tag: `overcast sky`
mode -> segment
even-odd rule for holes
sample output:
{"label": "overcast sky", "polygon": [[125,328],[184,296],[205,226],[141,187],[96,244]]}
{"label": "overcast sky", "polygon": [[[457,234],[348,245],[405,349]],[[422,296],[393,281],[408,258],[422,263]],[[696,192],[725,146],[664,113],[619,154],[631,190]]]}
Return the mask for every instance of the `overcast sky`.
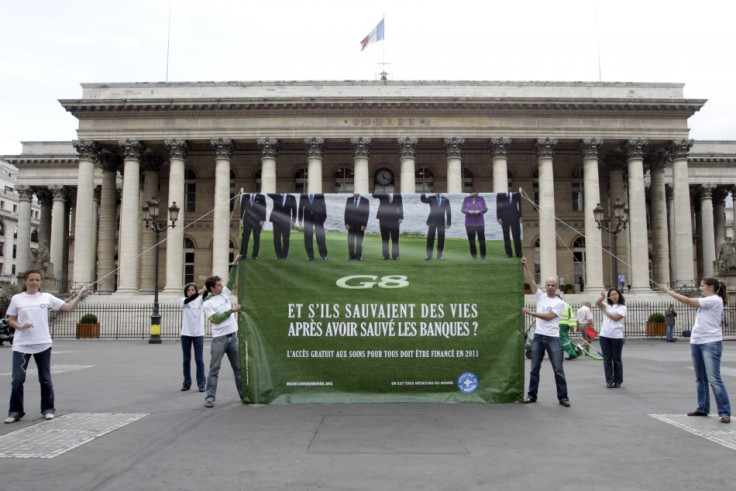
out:
{"label": "overcast sky", "polygon": [[[371,1],[331,0],[115,0],[0,0],[0,155],[20,154],[22,141],[76,139],[77,121],[59,105],[58,100],[82,96],[81,83],[184,81],[329,80],[376,80],[383,61],[392,80],[449,80],[675,82],[685,83],[685,97],[709,99],[704,108],[689,120],[692,139],[736,140],[736,3],[724,0],[637,0],[520,0],[501,2],[490,0],[375,0]],[[360,51],[360,40],[371,31],[385,14],[385,40]]]}

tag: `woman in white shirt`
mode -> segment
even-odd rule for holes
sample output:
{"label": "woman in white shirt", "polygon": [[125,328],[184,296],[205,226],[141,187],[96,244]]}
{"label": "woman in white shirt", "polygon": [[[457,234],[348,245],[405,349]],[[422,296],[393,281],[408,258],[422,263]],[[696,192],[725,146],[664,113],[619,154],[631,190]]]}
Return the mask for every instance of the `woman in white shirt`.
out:
{"label": "woman in white shirt", "polygon": [[184,289],[185,298],[180,299],[180,306],[182,313],[182,326],[180,337],[183,354],[183,384],[180,391],[189,391],[192,382],[191,375],[191,352],[193,346],[196,368],[196,379],[199,392],[204,392],[206,383],[205,370],[203,357],[204,335],[204,321],[202,308],[203,302],[202,296],[204,289],[198,292],[195,283],[188,283]]}
{"label": "woman in white shirt", "polygon": [[90,288],[86,284],[72,300],[65,302],[50,294],[40,291],[41,281],[41,273],[37,270],[27,270],[23,277],[23,292],[13,296],[6,313],[10,326],[15,329],[12,358],[11,394],[8,416],[4,423],[13,423],[20,420],[25,415],[23,402],[24,398],[24,384],[28,367],[31,357],[35,360],[41,392],[41,413],[47,421],[53,419],[55,414],[54,393],[50,370],[52,341],[50,334],[48,320],[48,309],[71,311],[75,309],[84,293]]}
{"label": "woman in white shirt", "polygon": [[675,292],[664,285],[659,285],[659,289],[679,301],[687,305],[698,308],[690,339],[691,355],[696,378],[698,405],[696,410],[689,412],[687,416],[707,416],[710,409],[709,385],[715,398],[721,423],[730,423],[730,404],[728,395],[720,374],[720,364],[722,353],[722,332],[721,325],[724,306],[727,302],[726,284],[713,277],[706,277],[701,282],[699,288],[702,298],[690,298]]}
{"label": "woman in white shirt", "polygon": [[623,294],[617,289],[610,289],[606,298],[606,292],[602,292],[596,304],[603,311],[603,320],[600,333],[599,340],[603,357],[603,364],[607,388],[619,388],[623,382],[622,350],[624,342],[624,326],[627,310]]}

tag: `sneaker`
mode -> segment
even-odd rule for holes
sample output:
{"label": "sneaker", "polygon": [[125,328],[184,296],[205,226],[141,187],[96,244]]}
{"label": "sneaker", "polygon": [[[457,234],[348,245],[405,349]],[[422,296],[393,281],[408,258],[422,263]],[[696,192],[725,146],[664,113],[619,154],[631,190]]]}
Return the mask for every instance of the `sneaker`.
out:
{"label": "sneaker", "polygon": [[565,407],[570,407],[570,403],[568,398],[563,398],[559,400],[559,404]]}
{"label": "sneaker", "polygon": [[188,391],[190,389],[190,385],[188,385],[184,384],[181,388],[180,390],[183,391]]}
{"label": "sneaker", "polygon": [[55,414],[53,413],[48,413],[44,414],[44,419],[47,420],[52,420],[55,418]]}
{"label": "sneaker", "polygon": [[19,421],[19,418],[17,418],[13,416],[10,416],[4,420],[5,425],[6,424],[10,424]]}
{"label": "sneaker", "polygon": [[198,390],[200,392],[205,392],[205,387],[203,386],[204,387],[199,387]]}
{"label": "sneaker", "polygon": [[206,399],[204,403],[204,406],[208,408],[212,408],[214,405],[214,400],[212,399]]}

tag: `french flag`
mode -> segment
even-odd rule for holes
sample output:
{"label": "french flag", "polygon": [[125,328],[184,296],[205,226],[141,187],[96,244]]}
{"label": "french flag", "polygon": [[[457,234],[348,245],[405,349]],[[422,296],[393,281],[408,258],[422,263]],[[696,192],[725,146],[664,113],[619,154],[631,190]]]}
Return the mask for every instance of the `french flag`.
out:
{"label": "french flag", "polygon": [[361,52],[370,44],[380,41],[384,39],[384,19],[382,19],[372,31],[361,41]]}

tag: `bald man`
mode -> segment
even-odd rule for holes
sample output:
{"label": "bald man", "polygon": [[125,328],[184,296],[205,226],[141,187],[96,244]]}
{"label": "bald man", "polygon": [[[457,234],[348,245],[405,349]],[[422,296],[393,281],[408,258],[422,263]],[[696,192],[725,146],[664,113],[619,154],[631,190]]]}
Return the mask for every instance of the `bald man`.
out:
{"label": "bald man", "polygon": [[535,334],[532,343],[532,356],[528,396],[523,402],[527,404],[536,402],[539,383],[541,366],[545,351],[548,355],[554,372],[558,402],[565,407],[570,407],[565,376],[563,368],[563,357],[559,329],[559,321],[565,310],[565,303],[556,295],[558,284],[556,278],[548,278],[545,282],[545,287],[544,291],[538,288],[533,274],[530,270],[525,257],[521,257],[521,261],[523,265],[525,280],[530,286],[531,291],[537,302],[536,313],[525,307],[522,312],[535,318],[536,324]]}

